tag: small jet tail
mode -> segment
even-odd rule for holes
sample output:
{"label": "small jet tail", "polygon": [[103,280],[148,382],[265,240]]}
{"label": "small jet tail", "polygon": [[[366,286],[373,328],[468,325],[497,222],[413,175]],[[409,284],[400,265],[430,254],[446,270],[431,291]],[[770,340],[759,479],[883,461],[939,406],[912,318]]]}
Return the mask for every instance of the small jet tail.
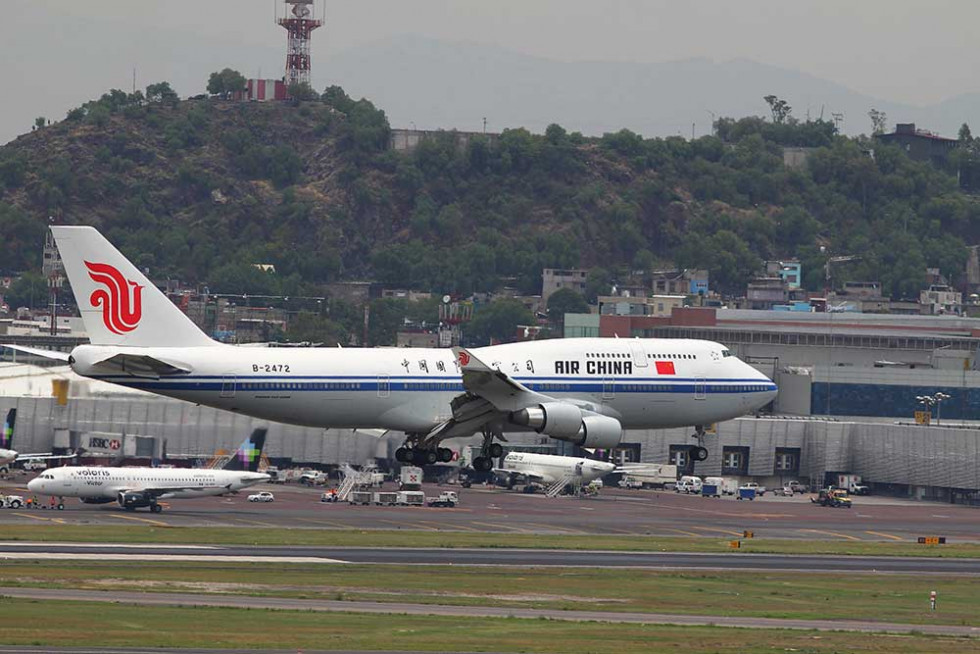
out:
{"label": "small jet tail", "polygon": [[8,412],[1,431],[0,432],[0,449],[12,450],[13,432],[16,419],[17,409],[12,407]]}
{"label": "small jet tail", "polygon": [[267,428],[256,428],[251,435],[240,446],[235,453],[224,467],[223,470],[257,472],[267,433]]}
{"label": "small jet tail", "polygon": [[93,345],[120,345],[140,347],[183,347],[206,346],[214,343],[174,304],[94,228],[87,226],[52,226],[52,231],[88,335]]}

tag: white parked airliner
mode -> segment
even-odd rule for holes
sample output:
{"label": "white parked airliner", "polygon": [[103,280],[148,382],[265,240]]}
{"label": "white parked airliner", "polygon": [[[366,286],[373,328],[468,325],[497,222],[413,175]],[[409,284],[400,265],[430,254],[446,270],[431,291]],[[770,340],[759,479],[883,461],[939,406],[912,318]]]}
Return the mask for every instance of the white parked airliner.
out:
{"label": "white parked airliner", "polygon": [[520,481],[525,481],[526,487],[536,485],[550,486],[560,484],[564,486],[570,484],[582,486],[617,470],[617,466],[613,463],[584,458],[524,452],[510,452],[504,458],[501,467],[493,470],[495,476],[507,478],[509,487]]}
{"label": "white parked airliner", "polygon": [[158,500],[205,497],[233,493],[270,480],[270,475],[257,472],[267,430],[259,427],[244,441],[222,469],[206,469],[127,467],[72,466],[49,469],[28,483],[28,489],[33,493],[62,497],[76,497],[89,504],[102,504],[116,502],[128,511],[147,506],[154,514],[163,510]]}
{"label": "white parked airliner", "polygon": [[16,422],[17,408],[12,408],[8,412],[0,432],[0,476],[5,476],[9,474],[11,465],[16,461],[22,463],[30,461],[49,460],[61,460],[73,458],[75,454],[65,455],[55,455],[51,453],[34,453],[28,454],[20,453],[12,448],[14,431]]}
{"label": "white parked airliner", "polygon": [[493,440],[510,431],[530,429],[589,448],[611,448],[619,443],[624,429],[696,426],[698,442],[691,455],[701,461],[706,455],[701,426],[753,412],[773,400],[777,390],[773,382],[717,343],[699,340],[582,338],[519,343],[472,349],[255,348],[219,344],[208,337],[94,228],[59,226],[51,227],[92,344],[75,347],[70,356],[23,348],[18,349],[66,359],[77,374],[278,422],[321,427],[398,430],[409,437],[395,457],[420,464],[452,460],[452,451],[438,446],[442,439],[482,434],[485,441],[473,467],[489,471],[503,448]]}

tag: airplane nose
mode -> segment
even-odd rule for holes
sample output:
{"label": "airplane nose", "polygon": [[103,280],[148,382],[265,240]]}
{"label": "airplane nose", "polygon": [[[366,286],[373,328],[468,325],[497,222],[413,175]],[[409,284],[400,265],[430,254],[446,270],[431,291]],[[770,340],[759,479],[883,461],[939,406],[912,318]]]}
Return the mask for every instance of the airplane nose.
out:
{"label": "airplane nose", "polygon": [[42,480],[36,478],[27,483],[27,487],[29,491],[36,492],[42,490]]}

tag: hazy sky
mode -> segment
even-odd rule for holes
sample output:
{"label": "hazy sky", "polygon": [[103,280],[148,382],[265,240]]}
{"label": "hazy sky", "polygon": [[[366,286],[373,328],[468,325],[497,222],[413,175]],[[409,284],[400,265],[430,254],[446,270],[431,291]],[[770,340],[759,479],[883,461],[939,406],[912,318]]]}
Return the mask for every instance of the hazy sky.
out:
{"label": "hazy sky", "polygon": [[[980,22],[980,3],[967,0],[493,0],[479,3],[457,0],[327,0],[327,25],[313,36],[314,87],[321,89],[329,83],[330,53],[397,35],[412,34],[431,38],[493,44],[518,52],[564,61],[589,60],[660,62],[699,56],[717,60],[744,58],[814,74],[882,99],[923,106],[963,93],[980,91],[980,49],[975,28]],[[0,72],[4,90],[0,98],[0,144],[29,129],[34,117],[41,115],[60,120],[68,110],[112,87],[130,89],[135,66],[138,88],[166,78],[183,96],[203,91],[208,72],[230,65],[249,76],[279,77],[282,73],[286,33],[273,22],[278,0],[5,0],[0,25]]]}

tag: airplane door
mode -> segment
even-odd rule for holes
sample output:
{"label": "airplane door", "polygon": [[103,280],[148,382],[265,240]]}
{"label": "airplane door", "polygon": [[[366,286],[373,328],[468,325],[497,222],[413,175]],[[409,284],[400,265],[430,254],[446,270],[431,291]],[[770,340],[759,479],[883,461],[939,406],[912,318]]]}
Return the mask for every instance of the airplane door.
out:
{"label": "airplane door", "polygon": [[386,398],[390,396],[390,377],[387,375],[379,375],[377,379],[377,394],[379,398]]}
{"label": "airplane door", "polygon": [[611,400],[615,399],[615,384],[613,378],[604,378],[602,382],[602,401]]}
{"label": "airplane door", "polygon": [[706,400],[706,384],[704,379],[697,379],[695,383],[695,400]]}
{"label": "airplane door", "polygon": [[234,398],[235,396],[237,384],[237,376],[226,376],[223,378],[220,396],[222,398]]}
{"label": "airplane door", "polygon": [[634,366],[638,368],[648,367],[648,357],[642,342],[638,340],[634,340],[630,342],[630,348],[632,355]]}

